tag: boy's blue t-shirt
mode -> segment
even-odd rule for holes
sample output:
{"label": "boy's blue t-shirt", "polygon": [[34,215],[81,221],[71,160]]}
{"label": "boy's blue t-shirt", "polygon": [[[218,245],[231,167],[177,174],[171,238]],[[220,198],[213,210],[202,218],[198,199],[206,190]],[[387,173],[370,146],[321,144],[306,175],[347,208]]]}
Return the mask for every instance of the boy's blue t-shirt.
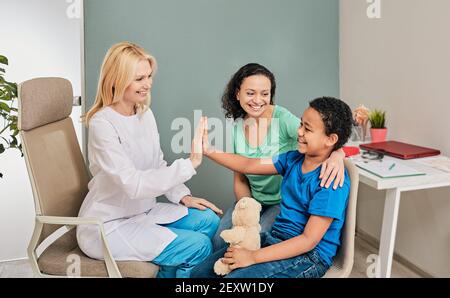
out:
{"label": "boy's blue t-shirt", "polygon": [[273,157],[273,162],[279,174],[283,176],[281,188],[281,206],[279,215],[276,218],[272,228],[273,230],[286,236],[287,239],[301,235],[304,231],[306,225],[310,215],[314,215],[334,218],[330,226],[316,248],[323,261],[331,266],[333,257],[336,255],[337,250],[340,245],[340,238],[341,232],[345,219],[346,210],[350,189],[350,180],[346,169],[345,174],[344,185],[334,190],[331,185],[328,189],[320,186],[321,179],[319,179],[321,166],[312,171],[304,174],[302,172],[302,166],[305,156],[297,151],[290,151]]}

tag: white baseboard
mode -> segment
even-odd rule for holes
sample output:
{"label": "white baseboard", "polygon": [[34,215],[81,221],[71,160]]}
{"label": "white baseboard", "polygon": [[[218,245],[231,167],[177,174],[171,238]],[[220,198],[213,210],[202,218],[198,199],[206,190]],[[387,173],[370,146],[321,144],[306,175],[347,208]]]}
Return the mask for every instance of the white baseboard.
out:
{"label": "white baseboard", "polygon": [[28,258],[26,257],[22,257],[24,258],[9,259],[4,260],[0,260],[0,263],[4,263],[11,262],[19,261],[28,260]]}

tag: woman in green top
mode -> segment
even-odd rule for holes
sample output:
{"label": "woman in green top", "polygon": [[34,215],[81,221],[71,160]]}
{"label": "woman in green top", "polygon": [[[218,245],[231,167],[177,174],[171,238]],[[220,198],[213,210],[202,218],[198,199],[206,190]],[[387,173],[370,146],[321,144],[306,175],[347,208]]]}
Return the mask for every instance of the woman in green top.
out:
{"label": "woman in green top", "polygon": [[[237,71],[229,81],[222,97],[222,106],[225,111],[226,118],[233,118],[235,122],[232,132],[232,143],[233,153],[252,158],[270,157],[274,155],[297,149],[297,133],[300,123],[300,119],[284,108],[274,104],[276,85],[274,74],[263,66],[255,63],[251,63],[244,66]],[[252,197],[261,203],[262,207],[260,223],[262,232],[270,230],[275,218],[279,214],[280,190],[282,177],[278,175],[269,176],[257,175],[245,175],[234,172],[234,192],[237,201],[243,197]],[[343,184],[344,170],[343,160],[345,156],[344,151],[340,150],[333,153],[323,166],[321,174],[322,186],[329,187],[334,179],[334,188]],[[231,228],[231,215],[235,207],[231,207],[225,214],[221,220],[219,227],[213,239],[214,252],[226,245],[220,235],[221,231]]]}

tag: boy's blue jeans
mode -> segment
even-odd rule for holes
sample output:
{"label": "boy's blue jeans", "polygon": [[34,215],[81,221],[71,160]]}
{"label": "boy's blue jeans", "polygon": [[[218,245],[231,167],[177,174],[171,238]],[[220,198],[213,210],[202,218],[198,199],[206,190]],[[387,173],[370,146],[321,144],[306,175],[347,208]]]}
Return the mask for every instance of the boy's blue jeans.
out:
{"label": "boy's blue jeans", "polygon": [[217,229],[220,219],[212,210],[208,209],[203,211],[193,208],[189,208],[186,216],[172,223],[163,225],[178,235],[152,262],[160,266],[159,272],[157,278],[188,278],[192,269],[197,265],[204,261],[212,252],[212,245],[211,240]]}
{"label": "boy's blue jeans", "polygon": [[[220,237],[220,233],[224,230],[232,228],[232,213],[234,210],[234,206],[227,210],[221,220],[217,231],[212,240],[213,246],[213,251],[215,252],[225,247],[228,247],[228,244]],[[271,230],[273,224],[276,217],[280,211],[280,204],[265,206],[263,204],[260,216],[261,233],[267,232]]]}
{"label": "boy's blue jeans", "polygon": [[[228,278],[318,278],[323,276],[330,267],[322,261],[317,251],[314,249],[309,252],[293,258],[257,264],[247,267],[234,270],[224,277]],[[225,255],[226,247],[210,255],[205,261],[194,268],[191,273],[191,278],[218,278],[219,276],[214,273],[213,268],[215,262]],[[261,247],[269,246],[283,241],[283,237],[272,230],[272,232],[261,233]]]}

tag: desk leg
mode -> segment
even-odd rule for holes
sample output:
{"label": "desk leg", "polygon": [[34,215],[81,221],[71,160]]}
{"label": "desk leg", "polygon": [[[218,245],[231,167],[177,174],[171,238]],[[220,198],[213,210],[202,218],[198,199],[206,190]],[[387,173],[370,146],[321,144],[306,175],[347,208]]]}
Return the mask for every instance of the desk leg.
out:
{"label": "desk leg", "polygon": [[400,200],[400,193],[399,189],[395,188],[396,189],[388,189],[386,194],[381,235],[379,253],[380,271],[378,277],[384,277],[389,278],[391,275],[391,271],[394,249],[397,224]]}

